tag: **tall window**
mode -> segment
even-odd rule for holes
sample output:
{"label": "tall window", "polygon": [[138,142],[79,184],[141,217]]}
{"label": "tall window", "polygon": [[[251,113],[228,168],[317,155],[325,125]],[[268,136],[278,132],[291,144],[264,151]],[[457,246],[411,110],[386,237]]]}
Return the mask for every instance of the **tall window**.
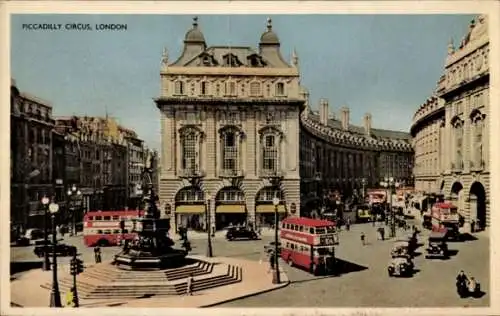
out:
{"label": "tall window", "polygon": [[457,122],[455,126],[455,167],[460,169],[462,166],[463,156],[462,158],[463,148],[463,127],[461,123],[462,122]]}
{"label": "tall window", "polygon": [[222,165],[223,163],[222,169],[227,172],[227,171],[234,172],[238,171],[238,152],[237,135],[235,131],[225,131],[222,136],[223,147],[222,150]]}
{"label": "tall window", "polygon": [[285,94],[285,92],[284,83],[279,82],[279,83],[276,84],[276,95],[279,96],[284,96]]}
{"label": "tall window", "polygon": [[197,162],[198,160],[197,146],[198,144],[198,135],[193,131],[187,131],[182,137],[182,169],[188,172],[193,173],[197,172],[198,166]]}
{"label": "tall window", "polygon": [[278,148],[277,139],[276,135],[272,135],[266,134],[268,135],[264,135],[263,142],[263,168],[265,172],[276,172],[278,169]]}
{"label": "tall window", "polygon": [[484,123],[483,116],[479,113],[477,113],[473,119],[473,124],[474,138],[473,142],[475,147],[473,153],[474,151],[474,165],[477,166],[481,166],[483,159],[483,133]]}
{"label": "tall window", "polygon": [[201,95],[207,95],[208,93],[208,83],[204,81],[199,85],[201,85],[200,88]]}
{"label": "tall window", "polygon": [[176,81],[175,84],[175,88],[174,90],[176,95],[183,95],[185,94],[184,83],[181,81]]}

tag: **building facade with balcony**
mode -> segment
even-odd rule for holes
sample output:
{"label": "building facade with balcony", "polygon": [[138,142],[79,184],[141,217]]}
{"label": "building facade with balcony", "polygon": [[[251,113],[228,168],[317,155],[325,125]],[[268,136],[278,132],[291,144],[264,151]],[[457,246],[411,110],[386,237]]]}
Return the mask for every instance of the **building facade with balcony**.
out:
{"label": "building facade with balcony", "polygon": [[306,103],[306,109],[302,112],[300,120],[301,127],[300,136],[300,167],[302,208],[301,213],[306,216],[324,202],[325,198],[334,196],[343,198],[363,195],[363,189],[379,187],[380,180],[386,177],[393,177],[403,183],[411,185],[414,154],[411,144],[411,138],[410,133],[373,128],[371,113],[364,114],[362,127],[350,123],[350,111],[346,106],[340,107],[339,118],[330,112],[328,101],[324,99],[320,100],[319,113],[311,110],[308,100],[309,96],[307,90],[303,89],[302,93]]}
{"label": "building facade with balcony", "polygon": [[52,106],[46,101],[22,91],[17,88],[16,83],[12,79],[11,84],[11,224],[21,226],[25,229],[32,227],[41,227],[43,223],[43,212],[41,200],[44,195],[50,196],[53,192],[52,161],[53,156],[52,147],[52,133],[54,125],[54,120],[52,116]]}
{"label": "building facade with balcony", "polygon": [[167,51],[164,52],[161,69],[161,92],[156,102],[161,114],[162,144],[159,190],[160,200],[171,213],[173,226],[185,226],[194,229],[206,229],[205,213],[210,214],[211,226],[217,229],[233,224],[250,224],[263,225],[270,222],[274,215],[273,197],[279,197],[282,201],[278,208],[279,214],[297,213],[300,208],[299,141],[299,117],[305,101],[300,97],[298,59],[293,55],[290,63],[282,57],[278,36],[273,32],[270,20],[260,39],[259,48],[232,46],[208,46],[195,17],[192,28],[185,35],[183,54],[173,62],[168,60]]}
{"label": "building facade with balcony", "polygon": [[[440,100],[432,107],[433,102],[428,102],[420,107],[415,116],[411,131],[414,137],[423,141],[414,144],[416,152],[428,152],[424,147],[433,137],[434,149],[438,148],[432,159],[437,159],[438,173],[434,170],[435,181],[432,188],[456,204],[468,228],[473,221],[476,228],[483,229],[490,225],[490,186],[489,119],[489,47],[488,20],[486,15],[480,15],[470,23],[469,29],[457,48],[450,42],[443,75],[434,94]],[[428,136],[431,130],[433,136]]]}

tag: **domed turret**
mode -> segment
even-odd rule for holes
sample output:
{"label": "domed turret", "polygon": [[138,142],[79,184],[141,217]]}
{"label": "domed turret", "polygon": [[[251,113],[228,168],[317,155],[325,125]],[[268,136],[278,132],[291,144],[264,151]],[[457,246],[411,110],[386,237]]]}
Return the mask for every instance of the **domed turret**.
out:
{"label": "domed turret", "polygon": [[278,36],[272,31],[272,22],[271,18],[267,18],[267,31],[263,33],[260,39],[260,45],[275,45],[279,46],[280,44]]}
{"label": "domed turret", "polygon": [[193,27],[186,33],[184,43],[186,44],[190,43],[197,44],[205,44],[205,39],[203,34],[199,28],[198,27],[198,17],[194,17],[193,20]]}

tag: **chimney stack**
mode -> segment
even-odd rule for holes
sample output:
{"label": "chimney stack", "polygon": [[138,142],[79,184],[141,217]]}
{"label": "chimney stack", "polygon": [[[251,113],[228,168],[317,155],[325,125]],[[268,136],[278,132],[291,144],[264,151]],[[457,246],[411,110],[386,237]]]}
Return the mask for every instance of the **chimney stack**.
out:
{"label": "chimney stack", "polygon": [[372,134],[371,133],[372,117],[373,116],[369,113],[366,113],[364,116],[363,120],[364,124],[365,133],[368,135]]}
{"label": "chimney stack", "polygon": [[320,123],[324,125],[327,125],[328,123],[329,113],[329,109],[328,100],[324,99],[320,99],[320,106],[319,110],[320,116]]}
{"label": "chimney stack", "polygon": [[349,128],[349,112],[350,112],[348,107],[345,106],[341,108],[341,121],[342,127],[344,130],[348,130]]}

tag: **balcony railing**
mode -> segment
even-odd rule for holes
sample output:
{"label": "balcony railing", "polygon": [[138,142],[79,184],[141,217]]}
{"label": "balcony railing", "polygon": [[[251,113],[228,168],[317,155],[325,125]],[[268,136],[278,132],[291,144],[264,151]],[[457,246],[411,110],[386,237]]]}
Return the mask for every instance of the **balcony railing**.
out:
{"label": "balcony railing", "polygon": [[204,176],[205,175],[202,171],[197,169],[193,169],[189,168],[190,169],[181,169],[179,172],[179,176],[182,178],[199,178]]}
{"label": "balcony railing", "polygon": [[261,169],[259,172],[259,176],[262,178],[270,178],[281,177],[283,176],[283,172],[280,170],[275,170]]}
{"label": "balcony railing", "polygon": [[243,171],[241,170],[222,169],[219,174],[220,177],[225,178],[232,178],[243,177],[244,175]]}
{"label": "balcony railing", "polygon": [[455,163],[451,163],[451,171],[454,172],[459,172],[463,171],[464,167],[464,166],[463,162],[453,162]]}
{"label": "balcony railing", "polygon": [[480,171],[484,169],[485,167],[485,161],[483,160],[479,160],[481,161],[469,161],[471,171]]}

